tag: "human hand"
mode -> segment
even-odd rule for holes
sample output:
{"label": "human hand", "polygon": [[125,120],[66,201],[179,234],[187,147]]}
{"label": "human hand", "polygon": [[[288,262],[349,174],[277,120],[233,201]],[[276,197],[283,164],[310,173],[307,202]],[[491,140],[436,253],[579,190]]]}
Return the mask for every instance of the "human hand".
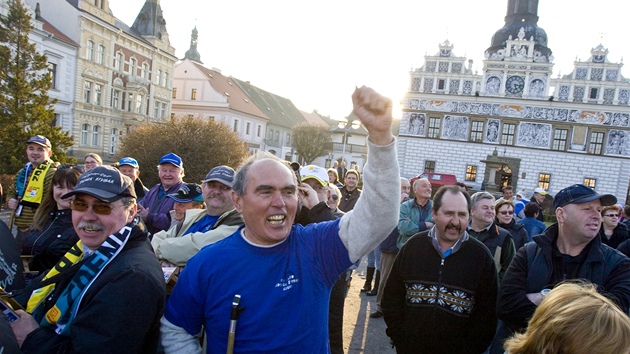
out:
{"label": "human hand", "polygon": [[369,133],[368,139],[373,143],[382,146],[393,142],[393,136],[391,132],[392,114],[392,100],[379,94],[374,89],[363,86],[360,88],[356,88],[352,96],[354,114],[356,115]]}
{"label": "human hand", "polygon": [[17,199],[13,198],[11,198],[7,203],[8,208],[13,210],[17,208],[18,204],[18,203]]}
{"label": "human hand", "polygon": [[314,189],[307,183],[301,183],[298,188],[298,195],[303,204],[306,208],[311,209],[319,203],[318,195]]}
{"label": "human hand", "polygon": [[28,335],[33,331],[39,328],[38,324],[32,316],[23,310],[17,310],[16,313],[21,318],[13,323],[11,323],[11,327],[20,347],[21,347],[24,341]]}
{"label": "human hand", "polygon": [[142,220],[146,222],[149,214],[150,210],[149,208],[144,208],[142,205],[138,204],[137,205],[137,213],[142,219]]}
{"label": "human hand", "polygon": [[409,196],[408,193],[401,193],[400,201],[401,203],[407,200],[408,200]]}

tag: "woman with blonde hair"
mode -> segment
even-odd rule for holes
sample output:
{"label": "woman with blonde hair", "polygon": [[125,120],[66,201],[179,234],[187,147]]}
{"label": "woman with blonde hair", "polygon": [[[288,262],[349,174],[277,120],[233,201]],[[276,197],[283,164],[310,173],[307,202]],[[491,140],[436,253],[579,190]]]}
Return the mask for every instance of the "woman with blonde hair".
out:
{"label": "woman with blonde hair", "polygon": [[102,165],[103,164],[102,159],[99,154],[93,153],[87,153],[84,159],[84,164],[85,170],[86,172],[94,168]]}
{"label": "woman with blonde hair", "polygon": [[608,354],[612,353],[625,354],[630,353],[630,318],[609,299],[598,293],[593,285],[587,282],[578,283],[562,283],[548,293],[543,299],[530,321],[526,332],[522,334],[516,334],[505,342],[504,347],[509,354],[557,354],[561,353],[582,354]]}

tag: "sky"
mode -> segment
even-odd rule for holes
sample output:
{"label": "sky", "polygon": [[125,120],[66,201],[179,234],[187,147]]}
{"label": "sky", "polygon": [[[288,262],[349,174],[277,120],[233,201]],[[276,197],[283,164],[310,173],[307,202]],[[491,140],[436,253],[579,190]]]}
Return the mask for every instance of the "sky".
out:
{"label": "sky", "polygon": [[[171,44],[176,50],[176,55],[181,59],[189,48],[191,31],[196,26],[199,32],[198,50],[205,67],[220,69],[222,74],[250,82],[260,88],[291,100],[298,109],[308,112],[315,110],[334,119],[342,119],[352,111],[351,96],[355,86],[367,85],[399,103],[409,87],[409,70],[423,66],[425,55],[438,53],[438,44],[447,39],[454,45],[453,54],[474,60],[473,69],[482,72],[484,55],[494,33],[504,25],[508,0],[455,0],[433,1],[390,0],[386,1],[362,0],[320,0],[311,2],[291,0],[158,0],[162,8]],[[554,77],[571,73],[576,58],[587,60],[591,49],[601,43],[609,50],[608,60],[615,62],[630,56],[626,14],[618,0],[539,0],[538,25],[546,31],[554,59]],[[132,25],[145,0],[108,0],[113,14],[127,24]],[[400,106],[395,105],[394,116],[400,116]],[[630,77],[629,69],[623,68],[622,75]]]}

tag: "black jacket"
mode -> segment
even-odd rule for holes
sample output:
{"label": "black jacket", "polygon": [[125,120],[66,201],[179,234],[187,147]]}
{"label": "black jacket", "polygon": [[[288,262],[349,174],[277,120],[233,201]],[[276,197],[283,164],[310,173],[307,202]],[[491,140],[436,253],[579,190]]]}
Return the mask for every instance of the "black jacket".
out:
{"label": "black jacket", "polygon": [[72,225],[71,212],[70,208],[63,210],[56,210],[49,213],[49,219],[44,225],[41,231],[32,229],[23,240],[22,251],[22,255],[33,255],[29,265],[29,270],[41,272],[51,269],[63,256],[79,239]]}
{"label": "black jacket", "polygon": [[[566,279],[586,279],[597,285],[599,291],[616,302],[623,311],[627,313],[630,306],[630,260],[619,252],[601,243],[600,238],[596,237],[589,243],[580,256],[574,257],[580,264],[573,264],[563,265],[563,257],[555,245],[558,234],[558,225],[554,224],[546,229],[542,234],[534,237],[533,241],[518,251],[506,273],[500,287],[497,310],[500,319],[513,330],[521,330],[527,327],[527,323],[536,309],[536,305],[527,298],[525,294],[538,292],[545,288],[552,288],[558,283]],[[566,275],[567,270],[575,276]]]}
{"label": "black jacket", "polygon": [[468,231],[470,235],[482,242],[488,249],[495,260],[495,264],[498,270],[499,282],[501,282],[515,254],[515,246],[511,234],[506,230],[500,227],[494,222],[487,231],[477,233],[469,227]]}
{"label": "black jacket", "polygon": [[599,232],[599,236],[601,239],[602,243],[616,249],[620,246],[620,244],[629,239],[630,237],[627,226],[623,223],[619,223],[613,230],[613,235],[609,238],[606,237],[603,224],[602,225]]}
{"label": "black jacket", "polygon": [[338,207],[342,212],[347,212],[353,209],[361,193],[361,190],[357,188],[351,191],[349,191],[344,187],[340,189],[341,195],[341,199]]}
{"label": "black jacket", "polygon": [[399,252],[395,260],[385,287],[381,305],[387,327],[387,335],[392,338],[398,353],[481,353],[490,345],[497,326],[496,303],[498,285],[497,274],[493,259],[484,245],[472,237],[462,243],[460,248],[444,259],[435,247],[428,230],[415,235],[406,242]]}
{"label": "black jacket", "polygon": [[[71,324],[70,337],[58,335],[50,328],[39,328],[28,335],[21,348],[23,353],[155,353],[158,342],[160,320],[165,304],[165,284],[161,267],[148,241],[146,231],[137,225],[133,229],[130,238],[122,251],[106,266],[84,294],[76,316]],[[46,303],[45,309],[50,308],[69,283],[72,276],[62,278],[57,284],[53,293],[53,300]],[[39,322],[44,311],[35,311],[34,317]],[[79,267],[71,267],[68,272],[76,271]]]}
{"label": "black jacket", "polygon": [[528,233],[523,224],[515,223],[517,222],[513,219],[509,224],[504,224],[497,221],[498,226],[502,227],[510,233],[512,237],[516,251],[518,250],[528,242],[529,242],[529,237]]}

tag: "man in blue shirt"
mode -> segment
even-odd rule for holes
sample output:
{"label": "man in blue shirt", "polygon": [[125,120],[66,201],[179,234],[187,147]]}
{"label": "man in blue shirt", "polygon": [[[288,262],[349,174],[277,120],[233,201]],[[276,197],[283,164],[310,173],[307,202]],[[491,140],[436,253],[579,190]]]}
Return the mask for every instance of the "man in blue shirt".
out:
{"label": "man in blue shirt", "polygon": [[233,188],[233,198],[236,209],[242,213],[245,225],[232,235],[202,250],[190,260],[181,275],[168,303],[161,327],[162,343],[166,352],[200,353],[199,337],[205,326],[208,353],[226,352],[233,299],[240,294],[240,307],[244,308],[235,327],[234,352],[298,353],[303,351],[317,353],[330,353],[327,324],[330,291],[342,272],[377,245],[396,226],[399,202],[389,196],[400,192],[399,173],[394,137],[391,133],[392,101],[363,86],[353,93],[354,113],[368,131],[368,161],[364,170],[364,192],[351,212],[336,220],[303,226],[294,224],[299,194],[303,199],[315,191],[305,183],[299,184],[293,171],[282,161],[267,153],[256,153],[236,173]]}

